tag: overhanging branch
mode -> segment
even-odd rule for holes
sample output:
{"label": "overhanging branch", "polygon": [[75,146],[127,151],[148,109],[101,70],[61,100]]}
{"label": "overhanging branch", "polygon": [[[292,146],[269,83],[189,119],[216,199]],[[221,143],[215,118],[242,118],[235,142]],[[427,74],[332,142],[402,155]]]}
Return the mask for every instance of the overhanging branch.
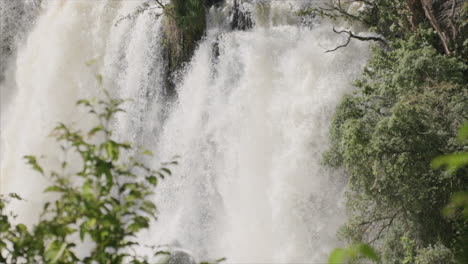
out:
{"label": "overhanging branch", "polygon": [[335,27],[333,27],[333,32],[334,32],[338,34],[342,34],[344,33],[348,35],[347,42],[341,45],[340,45],[333,49],[329,50],[326,51],[326,53],[335,51],[341,48],[348,46],[348,45],[351,41],[351,39],[356,39],[362,41],[373,41],[382,43],[385,47],[388,47],[388,44],[386,40],[380,37],[374,36],[361,36],[354,33],[352,31],[344,30],[337,31]]}

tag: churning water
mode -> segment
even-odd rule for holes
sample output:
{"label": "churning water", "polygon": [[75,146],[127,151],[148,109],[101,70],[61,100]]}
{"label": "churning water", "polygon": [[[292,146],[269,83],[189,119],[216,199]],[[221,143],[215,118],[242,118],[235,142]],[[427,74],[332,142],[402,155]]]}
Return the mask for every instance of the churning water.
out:
{"label": "churning water", "polygon": [[[28,202],[15,204],[22,221],[33,222],[44,199],[42,192],[47,181],[30,170],[21,157],[27,154],[46,155],[50,158],[45,167],[53,166],[57,161],[57,146],[47,137],[53,127],[61,120],[83,128],[92,125],[83,112],[76,109],[75,103],[78,99],[100,95],[96,75],[103,75],[103,86],[115,96],[135,99],[127,107],[127,115],[119,117],[115,125],[117,136],[147,147],[159,156],[150,162],[155,166],[175,155],[181,156],[180,165],[174,169],[172,178],[162,181],[155,197],[160,213],[159,219],[150,232],[141,235],[141,240],[148,244],[173,244],[184,248],[200,259],[227,257],[229,263],[322,263],[331,249],[337,246],[336,231],[344,221],[343,186],[340,173],[321,167],[321,156],[328,146],[328,131],[334,109],[342,96],[352,89],[351,83],[360,71],[367,55],[366,46],[356,43],[338,52],[324,53],[344,40],[331,32],[331,24],[316,21],[302,22],[292,13],[306,1],[251,1],[243,6],[253,15],[254,28],[243,31],[232,30],[226,25],[231,2],[209,11],[207,36],[201,41],[191,61],[178,76],[177,98],[169,101],[164,94],[164,67],[162,52],[162,19],[150,12],[116,23],[121,18],[131,13],[145,1],[105,0],[49,0],[33,11],[34,23],[8,45],[16,47],[11,55],[2,54],[2,64],[7,65],[1,85],[1,166],[0,193],[16,192],[25,197]],[[1,0],[0,7],[5,11],[10,0]],[[12,31],[2,19],[2,31]],[[21,14],[8,21],[19,21]]]}

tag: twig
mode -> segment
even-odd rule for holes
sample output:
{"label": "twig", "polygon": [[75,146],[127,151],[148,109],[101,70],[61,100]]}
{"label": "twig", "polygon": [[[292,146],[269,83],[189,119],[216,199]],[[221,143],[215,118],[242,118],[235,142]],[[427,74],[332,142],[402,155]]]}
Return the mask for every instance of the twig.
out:
{"label": "twig", "polygon": [[376,237],[370,241],[368,242],[371,244],[378,240],[381,236],[382,235],[384,230],[389,228],[393,223],[393,222],[396,218],[399,213],[399,211],[397,211],[394,215],[389,218],[390,220],[386,225],[382,226],[378,233]]}

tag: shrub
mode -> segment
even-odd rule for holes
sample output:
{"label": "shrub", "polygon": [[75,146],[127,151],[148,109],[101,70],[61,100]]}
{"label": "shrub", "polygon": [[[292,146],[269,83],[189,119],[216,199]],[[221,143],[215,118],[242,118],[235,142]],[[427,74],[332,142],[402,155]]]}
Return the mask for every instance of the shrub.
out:
{"label": "shrub", "polygon": [[[23,224],[13,224],[13,215],[7,212],[5,208],[6,203],[13,198],[20,199],[16,194],[0,198],[0,262],[5,263],[123,263],[149,263],[148,258],[135,253],[134,249],[142,245],[136,238],[137,233],[149,227],[151,219],[156,219],[157,207],[150,199],[159,180],[171,174],[169,167],[177,162],[164,163],[162,168],[154,170],[141,163],[135,155],[153,155],[147,150],[135,154],[137,149],[130,143],[116,141],[112,135],[110,123],[115,114],[124,110],[120,106],[126,101],[113,98],[106,92],[106,100],[80,100],[78,104],[86,107],[91,115],[97,117],[99,124],[86,133],[63,124],[58,125],[52,133],[65,155],[77,155],[80,159],[81,168],[74,172],[68,165],[68,160],[63,160],[61,168],[47,170],[42,167],[35,156],[26,156],[27,163],[40,174],[48,176],[54,183],[44,191],[56,193],[56,199],[45,204],[39,222],[29,228]],[[85,242],[92,247],[82,258],[77,253],[79,244]]]}

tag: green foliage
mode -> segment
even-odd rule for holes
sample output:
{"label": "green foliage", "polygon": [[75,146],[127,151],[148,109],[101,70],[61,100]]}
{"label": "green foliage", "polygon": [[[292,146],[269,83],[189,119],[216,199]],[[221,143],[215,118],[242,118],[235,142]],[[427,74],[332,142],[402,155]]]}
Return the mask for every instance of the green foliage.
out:
{"label": "green foliage", "polygon": [[456,262],[453,254],[451,250],[442,244],[437,242],[435,245],[431,245],[426,248],[420,249],[415,259],[415,264],[455,264]]}
{"label": "green foliage", "polygon": [[404,236],[400,239],[404,252],[404,257],[402,261],[402,264],[410,264],[414,262],[414,259],[416,247],[415,241],[405,236]]}
{"label": "green foliage", "polygon": [[[456,264],[454,252],[438,240],[434,245],[430,244],[425,248],[417,248],[415,241],[404,234],[399,233],[399,225],[391,230],[387,236],[386,245],[384,249],[386,263],[396,263],[409,264],[413,263],[418,264]],[[328,263],[351,263],[366,258],[376,263],[380,262],[380,258],[374,249],[369,244],[362,243],[355,244],[346,249],[338,248],[331,253]],[[468,219],[468,192],[458,192],[452,195],[450,202],[443,210],[443,215],[447,217],[454,218],[461,215],[462,218]],[[467,161],[461,164],[458,159],[453,159],[451,154],[437,157],[433,160],[433,167],[438,168],[442,165],[437,161],[442,158],[446,162],[447,170],[451,173],[455,173],[458,169],[468,165]],[[457,239],[461,246],[458,252],[461,263],[466,259],[467,250],[463,245],[467,245],[468,239],[466,232],[464,235],[459,235]],[[461,144],[468,139],[468,123],[464,123],[466,124],[459,130],[457,140]],[[366,230],[371,225],[387,218],[381,218],[366,222],[360,222],[358,226],[365,226]],[[468,222],[461,220],[462,229],[466,230]],[[354,225],[350,224],[342,230],[342,234],[346,233],[345,229]],[[396,238],[400,237],[400,241],[395,243]],[[347,98],[343,101],[346,106]],[[397,216],[394,215],[391,221]],[[455,166],[457,169],[452,170]],[[355,240],[362,239],[362,235],[360,238]]]}
{"label": "green foliage", "polygon": [[205,6],[203,0],[173,0],[170,7],[176,19],[179,26],[185,30],[194,31],[204,31],[205,21]]}
{"label": "green foliage", "polygon": [[[369,27],[369,31],[384,35],[387,37],[400,36],[405,32],[409,30],[410,24],[410,13],[407,3],[409,1],[401,0],[394,0],[356,1],[350,0],[352,1],[336,1],[332,4],[327,4],[322,7],[309,8],[298,12],[298,15],[315,15],[330,18],[335,20],[338,19],[343,18],[350,22],[360,22]],[[348,12],[348,9],[353,2],[366,7],[361,9],[359,13]]]}
{"label": "green foliage", "polygon": [[[443,215],[454,220],[454,222],[459,224],[461,228],[465,230],[468,229],[468,191],[463,192],[457,192],[453,194],[448,205],[443,210]],[[432,162],[433,168],[439,168],[446,165],[446,169],[449,173],[453,173],[462,168],[468,166],[468,158],[467,160],[468,150],[467,151],[449,154],[435,158]],[[468,139],[468,123],[465,123],[463,127],[459,130],[457,139],[460,145],[466,143]],[[466,247],[462,247],[457,253],[461,262],[468,262],[468,250]],[[464,232],[459,234],[457,238],[460,244],[464,245],[468,244],[468,232]],[[427,252],[428,257],[424,258],[432,261],[433,258],[437,258],[442,254],[433,253],[432,249]],[[434,263],[444,263],[443,259],[437,262],[434,259]],[[427,262],[420,262],[423,263],[430,263],[425,260]],[[468,186],[465,186],[466,189]]]}
{"label": "green foliage", "polygon": [[[466,35],[467,31],[466,15],[467,5],[459,1],[379,0],[362,1],[358,0],[344,1],[337,0],[320,7],[316,7],[300,11],[299,15],[321,16],[333,19],[343,19],[386,40],[388,46],[383,49],[374,46],[373,56],[364,71],[361,79],[356,81],[357,90],[351,95],[345,96],[336,111],[330,132],[331,148],[324,156],[325,164],[335,167],[344,167],[349,175],[347,206],[351,216],[348,222],[340,231],[339,235],[352,244],[365,242],[377,245],[382,254],[383,263],[451,263],[454,254],[464,264],[468,259],[464,248],[468,241],[468,220],[462,217],[467,203],[465,191],[468,187],[466,142],[456,136],[457,129],[468,120],[468,76]],[[349,9],[351,5],[360,6],[359,11]],[[468,128],[464,128],[460,134],[466,136]],[[452,218],[444,217],[441,213],[444,207],[444,214]]]}
{"label": "green foliage", "polygon": [[461,214],[464,218],[468,219],[468,192],[458,192],[453,194],[450,201],[448,205],[444,208],[443,213],[446,217],[455,217],[459,214]]}
{"label": "green foliage", "polygon": [[[0,196],[0,263],[7,263],[136,263],[149,263],[148,258],[135,254],[134,248],[141,246],[136,238],[138,232],[148,228],[151,221],[157,218],[157,207],[150,199],[159,180],[172,173],[167,166],[155,171],[138,161],[132,144],[115,140],[109,125],[116,113],[125,111],[120,106],[126,101],[113,98],[106,92],[107,100],[81,100],[77,103],[87,108],[89,113],[99,119],[99,124],[90,130],[85,132],[60,124],[53,130],[52,135],[57,141],[66,156],[76,155],[80,160],[72,163],[82,165],[76,170],[68,167],[69,160],[64,160],[61,167],[56,170],[42,168],[35,156],[26,156],[27,163],[35,170],[49,178],[54,183],[44,191],[55,193],[57,198],[45,204],[39,222],[30,228],[22,224],[13,224],[14,216],[6,211],[5,206],[9,199]],[[93,245],[83,258],[78,256],[77,248],[81,244]],[[19,196],[11,195],[10,199],[19,199]],[[165,163],[169,167],[177,162]],[[151,154],[148,150],[140,154]]]}
{"label": "green foliage", "polygon": [[[304,9],[298,12],[298,15],[305,16],[319,16],[334,19],[332,20],[343,19],[351,24],[363,26],[367,31],[381,36],[391,43],[395,41],[406,40],[413,38],[419,39],[421,42],[426,41],[440,53],[444,53],[457,56],[461,59],[466,61],[468,53],[468,42],[466,42],[466,34],[468,33],[467,6],[463,1],[452,1],[448,0],[442,1],[400,0],[336,0],[331,3],[326,3],[322,6]],[[354,11],[349,10],[352,5],[359,8],[354,8]],[[424,34],[419,34],[422,32],[427,32]],[[430,37],[426,34],[429,33]]]}
{"label": "green foliage", "polygon": [[359,243],[361,244],[356,244],[352,245],[347,248],[338,248],[333,251],[330,256],[328,262],[330,264],[336,264],[357,263],[361,263],[362,259],[367,259],[372,261],[378,263],[380,262],[380,258],[377,252],[371,247],[367,244]]}
{"label": "green foliage", "polygon": [[[463,246],[461,238],[468,232],[466,220],[451,220],[442,216],[440,212],[449,201],[452,194],[465,190],[468,185],[468,167],[461,167],[466,160],[466,144],[457,139],[457,130],[468,118],[467,65],[459,59],[442,55],[426,42],[419,42],[419,38],[411,37],[406,40],[393,41],[391,51],[374,50],[374,54],[363,74],[363,78],[356,82],[357,91],[343,99],[336,111],[330,133],[332,148],[324,156],[325,163],[334,167],[343,166],[349,174],[347,205],[351,215],[347,225],[342,228],[340,235],[351,243],[380,241],[379,249],[383,251],[383,262],[388,263],[403,263],[408,254],[400,238],[406,233],[416,245],[416,250],[440,243],[457,254]],[[432,160],[444,153],[452,153],[434,160],[433,166],[447,165],[450,170],[432,169],[430,165]],[[456,205],[461,205],[458,198]]]}
{"label": "green foliage", "polygon": [[[435,170],[445,166],[447,171],[454,172],[463,167],[468,165],[468,152],[464,151],[466,152],[461,152],[448,154],[443,156],[436,157],[432,162],[432,166]],[[468,140],[468,123],[464,123],[466,124],[459,130],[457,140],[461,144]]]}

